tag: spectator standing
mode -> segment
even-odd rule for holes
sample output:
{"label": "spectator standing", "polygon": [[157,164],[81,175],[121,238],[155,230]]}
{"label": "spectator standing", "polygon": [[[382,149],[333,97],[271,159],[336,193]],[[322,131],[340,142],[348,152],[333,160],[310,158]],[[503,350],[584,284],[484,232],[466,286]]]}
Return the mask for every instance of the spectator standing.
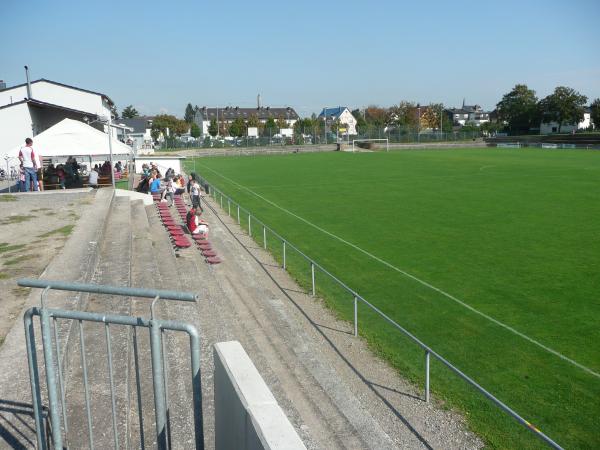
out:
{"label": "spectator standing", "polygon": [[190,189],[190,193],[192,201],[192,206],[194,209],[198,209],[203,210],[200,203],[200,186],[197,180],[193,179],[191,183]]}
{"label": "spectator standing", "polygon": [[26,145],[19,150],[19,158],[23,166],[25,173],[25,192],[29,191],[31,184],[35,192],[39,190],[37,175],[38,163],[38,158],[33,147],[33,141],[30,137],[25,140]]}

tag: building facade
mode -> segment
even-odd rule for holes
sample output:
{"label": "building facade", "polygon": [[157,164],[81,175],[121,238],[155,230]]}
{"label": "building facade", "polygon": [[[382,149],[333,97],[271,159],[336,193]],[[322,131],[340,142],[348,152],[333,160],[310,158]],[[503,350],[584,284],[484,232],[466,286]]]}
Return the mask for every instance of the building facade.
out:
{"label": "building facade", "polygon": [[283,119],[287,124],[288,128],[293,128],[299,117],[293,108],[289,107],[280,108],[274,107],[267,107],[245,108],[236,107],[214,108],[209,108],[205,106],[196,111],[194,121],[200,129],[202,138],[210,135],[208,131],[211,121],[215,120],[219,125],[219,130],[224,126],[228,126],[235,120],[239,118],[243,119],[246,124],[250,118],[256,118],[259,124],[264,124],[270,119],[276,120]]}
{"label": "building facade", "polygon": [[324,119],[329,123],[336,121],[339,121],[339,124],[345,129],[344,134],[355,135],[357,134],[356,127],[357,121],[348,108],[339,106],[335,108],[324,108],[319,115],[318,118],[323,120]]}
{"label": "building facade", "polygon": [[463,99],[463,104],[461,108],[455,108],[446,110],[453,123],[454,126],[464,126],[468,124],[477,126],[490,121],[490,112],[484,111],[480,105],[466,105]]}
{"label": "building facade", "polygon": [[10,87],[0,91],[0,146],[0,155],[19,144],[24,145],[25,138],[35,136],[66,118],[82,121],[86,121],[99,130],[106,131],[105,126],[99,122],[93,123],[96,119],[109,117],[114,104],[110,98],[104,94],[44,79],[40,79],[32,82]]}

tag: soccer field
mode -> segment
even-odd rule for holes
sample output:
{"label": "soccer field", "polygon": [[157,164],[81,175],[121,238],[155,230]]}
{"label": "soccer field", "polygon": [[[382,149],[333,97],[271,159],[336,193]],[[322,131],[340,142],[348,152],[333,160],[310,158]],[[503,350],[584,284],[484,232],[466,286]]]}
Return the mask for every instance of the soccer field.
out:
{"label": "soccer field", "polygon": [[[466,149],[380,153],[291,154],[287,156],[207,158],[186,161],[187,171],[196,171],[478,382],[565,448],[600,448],[600,210],[600,152],[512,149]],[[539,441],[436,362],[432,362],[431,388],[446,405],[464,410],[471,426],[494,448],[541,448]],[[423,351],[365,308],[359,307],[360,333],[405,376],[423,383]],[[352,299],[317,273],[317,291],[343,318],[352,318]],[[289,271],[304,285],[311,278],[308,266],[289,256]]]}

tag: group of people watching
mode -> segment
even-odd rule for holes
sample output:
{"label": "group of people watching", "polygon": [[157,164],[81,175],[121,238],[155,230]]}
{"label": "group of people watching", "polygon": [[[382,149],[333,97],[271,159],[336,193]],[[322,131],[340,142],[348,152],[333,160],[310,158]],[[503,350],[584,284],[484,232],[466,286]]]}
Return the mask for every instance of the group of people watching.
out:
{"label": "group of people watching", "polygon": [[151,163],[142,165],[142,178],[138,184],[137,191],[152,194],[160,194],[161,201],[169,203],[169,207],[173,205],[175,195],[181,195],[187,192],[190,197],[192,204],[192,208],[187,214],[186,221],[186,225],[192,234],[208,234],[208,224],[200,218],[203,211],[201,204],[202,189],[199,182],[196,174],[192,172],[189,176],[187,180],[180,174],[176,174],[172,168],[168,169],[163,176],[156,164]]}

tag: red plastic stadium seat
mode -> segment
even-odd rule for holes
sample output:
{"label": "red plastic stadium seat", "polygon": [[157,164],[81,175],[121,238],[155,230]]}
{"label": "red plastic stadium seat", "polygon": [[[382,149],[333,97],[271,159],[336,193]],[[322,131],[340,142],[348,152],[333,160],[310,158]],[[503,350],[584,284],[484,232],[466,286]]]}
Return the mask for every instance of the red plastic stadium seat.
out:
{"label": "red plastic stadium seat", "polygon": [[174,245],[181,248],[187,248],[191,246],[191,244],[188,239],[182,238],[184,239],[177,239],[174,241]]}
{"label": "red plastic stadium seat", "polygon": [[216,257],[207,257],[206,259],[207,263],[212,264],[219,264],[223,261],[220,258],[215,256]]}
{"label": "red plastic stadium seat", "polygon": [[206,236],[202,234],[193,234],[192,237],[194,240],[199,241],[204,241],[206,240]]}
{"label": "red plastic stadium seat", "polygon": [[201,249],[203,256],[208,257],[213,257],[217,255],[217,253],[215,251],[211,250],[203,250]]}

